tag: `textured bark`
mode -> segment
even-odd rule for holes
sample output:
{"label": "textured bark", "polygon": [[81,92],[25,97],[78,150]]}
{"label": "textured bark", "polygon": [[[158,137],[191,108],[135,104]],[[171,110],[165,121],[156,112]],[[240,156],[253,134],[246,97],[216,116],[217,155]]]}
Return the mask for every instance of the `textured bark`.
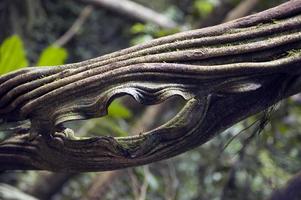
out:
{"label": "textured bark", "polygon": [[[232,125],[247,117],[263,110],[277,102],[301,90],[300,68],[301,58],[301,0],[295,0],[257,14],[213,27],[181,33],[151,41],[147,43],[83,62],[47,68],[28,68],[0,77],[0,118],[6,122],[15,122],[30,119],[30,130],[23,129],[26,134],[16,134],[0,144],[0,170],[15,169],[41,169],[55,171],[70,171],[74,172],[110,170],[145,164],[172,157],[202,144]],[[66,121],[99,117],[106,114],[109,103],[115,98],[127,94],[144,104],[153,104],[161,102],[174,95],[182,96],[187,102],[181,111],[171,120],[162,126],[137,136],[115,138],[108,136],[77,140],[66,137],[67,131],[60,126]]]}

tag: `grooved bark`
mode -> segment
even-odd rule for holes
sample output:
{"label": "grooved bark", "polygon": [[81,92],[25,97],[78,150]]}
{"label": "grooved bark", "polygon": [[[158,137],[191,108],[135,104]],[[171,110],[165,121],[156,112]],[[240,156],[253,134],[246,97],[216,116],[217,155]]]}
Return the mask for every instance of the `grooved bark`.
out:
{"label": "grooved bark", "polygon": [[[9,122],[30,120],[30,134],[37,136],[29,141],[29,134],[15,135],[0,144],[0,170],[13,169],[42,169],[56,171],[95,171],[110,170],[145,164],[174,156],[200,145],[207,141],[230,126],[247,117],[263,110],[282,99],[299,92],[301,88],[300,76],[301,50],[301,0],[294,0],[263,12],[213,27],[185,32],[162,38],[97,58],[78,63],[46,68],[29,68],[5,75],[0,77],[0,119]],[[182,96],[187,102],[183,108],[173,119],[162,126],[137,136],[118,138],[108,137],[95,137],[84,140],[75,140],[65,137],[66,131],[61,128],[62,123],[70,120],[87,119],[105,115],[109,103],[115,98],[126,94],[130,95],[142,104],[153,104],[161,102],[174,95]]]}

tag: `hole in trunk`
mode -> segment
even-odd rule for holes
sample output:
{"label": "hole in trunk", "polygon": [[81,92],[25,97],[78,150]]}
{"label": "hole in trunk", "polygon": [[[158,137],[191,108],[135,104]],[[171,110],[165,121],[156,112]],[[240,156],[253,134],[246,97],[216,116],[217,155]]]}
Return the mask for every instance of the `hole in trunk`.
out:
{"label": "hole in trunk", "polygon": [[185,100],[180,96],[174,96],[159,104],[153,105],[143,105],[139,103],[130,96],[128,95],[115,99],[110,105],[108,111],[108,115],[104,117],[86,120],[72,121],[64,123],[64,126],[68,127],[74,130],[75,134],[80,137],[102,136],[107,135],[123,137],[124,136],[135,135],[141,133],[146,132],[155,128],[163,124],[168,121],[176,115],[181,109],[185,105]]}

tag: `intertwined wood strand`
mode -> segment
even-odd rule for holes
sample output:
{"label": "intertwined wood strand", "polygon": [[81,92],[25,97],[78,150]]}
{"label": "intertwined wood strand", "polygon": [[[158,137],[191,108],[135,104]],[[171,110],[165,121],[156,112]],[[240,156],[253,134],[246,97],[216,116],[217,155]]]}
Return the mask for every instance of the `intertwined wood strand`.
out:
{"label": "intertwined wood strand", "polygon": [[[265,109],[284,98],[297,93],[301,90],[300,68],[301,60],[301,0],[294,0],[263,12],[213,27],[176,34],[93,59],[77,63],[51,67],[23,69],[0,77],[0,117],[4,123],[30,120],[30,129],[27,134],[15,135],[0,144],[0,169],[40,169],[56,171],[96,171],[109,170],[145,164],[174,156],[205,143],[215,135],[243,119]],[[113,99],[127,94],[143,104],[155,104],[161,102],[177,94],[186,100],[186,105],[174,118],[162,126],[137,136],[116,138],[108,136],[79,140],[73,140],[64,136],[61,124],[67,121],[100,117],[106,115],[108,106]]]}

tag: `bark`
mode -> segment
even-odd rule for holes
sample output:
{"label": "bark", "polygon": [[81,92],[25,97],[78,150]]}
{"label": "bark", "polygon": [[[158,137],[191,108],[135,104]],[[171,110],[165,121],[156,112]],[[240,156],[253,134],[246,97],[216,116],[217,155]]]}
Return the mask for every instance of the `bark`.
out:
{"label": "bark", "polygon": [[[185,32],[154,40],[147,43],[83,62],[47,68],[28,68],[0,77],[0,118],[7,122],[30,120],[31,124],[30,133],[15,135],[0,144],[0,170],[17,169],[38,169],[75,172],[111,170],[146,164],[174,156],[201,145],[234,124],[264,109],[289,96],[301,91],[300,69],[301,57],[300,53],[301,39],[301,0],[294,0],[257,14],[245,17],[231,22],[208,28]],[[64,130],[60,125],[66,121],[105,116],[108,105],[113,99],[127,94],[144,104],[155,104],[175,95],[183,97],[187,102],[181,111],[172,119],[164,125],[145,133],[135,136],[116,138],[108,136],[91,138],[83,140],[75,140],[65,136],[71,131]]]}

